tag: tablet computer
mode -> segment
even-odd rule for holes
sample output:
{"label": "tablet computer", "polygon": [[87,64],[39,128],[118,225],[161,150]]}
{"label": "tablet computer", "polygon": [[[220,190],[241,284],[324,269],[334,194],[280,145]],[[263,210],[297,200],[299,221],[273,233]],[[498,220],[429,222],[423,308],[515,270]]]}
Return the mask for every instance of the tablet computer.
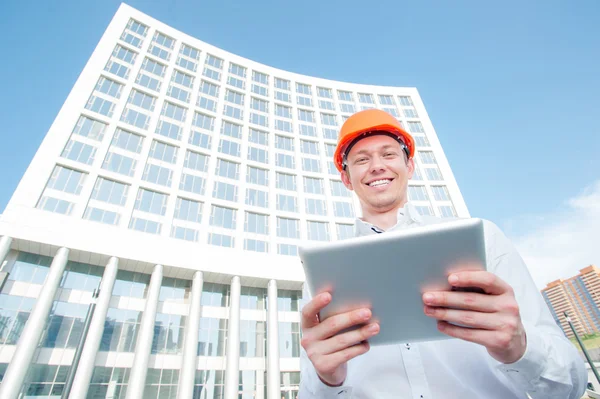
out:
{"label": "tablet computer", "polygon": [[465,270],[487,270],[483,224],[479,218],[468,218],[449,221],[333,242],[307,245],[299,247],[299,255],[305,272],[307,288],[312,297],[324,291],[332,292],[332,300],[320,313],[321,320],[336,314],[362,307],[371,308],[372,320],[380,323],[380,333],[368,340],[370,344],[375,345],[448,339],[448,336],[438,331],[436,320],[425,315],[422,294],[427,291],[439,291],[452,289],[446,278],[454,271]]}

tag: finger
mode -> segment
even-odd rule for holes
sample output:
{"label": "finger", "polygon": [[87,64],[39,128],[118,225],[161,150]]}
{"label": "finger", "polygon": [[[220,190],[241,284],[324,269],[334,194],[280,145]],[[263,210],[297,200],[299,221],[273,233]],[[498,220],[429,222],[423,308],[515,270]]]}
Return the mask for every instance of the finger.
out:
{"label": "finger", "polygon": [[320,323],[309,332],[310,338],[318,341],[327,339],[337,334],[343,330],[356,325],[368,323],[372,315],[370,310],[365,308],[343,313],[329,317]]}
{"label": "finger", "polygon": [[475,287],[482,288],[487,294],[500,295],[513,290],[508,284],[491,272],[483,271],[464,271],[462,272],[457,272],[452,274],[448,277],[448,281],[452,286],[459,287]]}
{"label": "finger", "polygon": [[464,292],[439,291],[437,292],[428,292],[423,295],[423,301],[427,306],[437,307],[458,308],[468,310],[473,310],[483,312],[493,312],[497,311],[497,297],[492,295]]}
{"label": "finger", "polygon": [[380,329],[379,325],[376,323],[371,323],[358,329],[357,329],[339,334],[323,341],[318,341],[315,345],[314,351],[326,355],[338,352],[367,340],[379,333]]}
{"label": "finger", "polygon": [[328,292],[324,292],[314,297],[311,301],[306,304],[302,310],[302,318],[301,322],[302,328],[311,328],[319,324],[319,320],[318,315],[321,310],[332,300],[331,296]]}
{"label": "finger", "polygon": [[510,343],[511,335],[501,332],[456,326],[443,321],[438,321],[438,330],[449,336],[482,345],[489,349],[494,349],[495,348],[499,349],[504,347]]}
{"label": "finger", "polygon": [[366,342],[362,342],[360,343],[337,352],[326,355],[318,356],[311,360],[316,370],[321,373],[328,374],[333,373],[338,367],[352,359],[369,351],[370,345]]}
{"label": "finger", "polygon": [[424,311],[427,316],[443,321],[454,323],[473,328],[489,330],[499,330],[504,328],[505,324],[501,315],[492,313],[486,313],[463,310],[440,308],[425,306]]}

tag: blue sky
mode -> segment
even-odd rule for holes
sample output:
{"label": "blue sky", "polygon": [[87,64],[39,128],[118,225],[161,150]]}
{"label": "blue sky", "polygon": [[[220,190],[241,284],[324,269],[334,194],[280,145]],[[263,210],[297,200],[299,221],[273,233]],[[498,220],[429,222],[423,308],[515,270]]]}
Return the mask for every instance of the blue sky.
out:
{"label": "blue sky", "polygon": [[[466,1],[379,1],[375,2],[339,1],[200,1],[176,0],[168,1],[129,1],[130,5],[190,35],[234,53],[285,70],[337,80],[371,84],[418,87],[472,216],[488,218],[517,236],[532,234],[532,221],[547,221],[564,214],[570,200],[586,194],[600,177],[600,24],[600,4],[597,0],[568,1],[508,1],[498,2]],[[0,210],[4,209],[32,157],[120,3],[116,1],[94,1],[26,2],[7,0],[0,5],[1,62],[0,133]]]}

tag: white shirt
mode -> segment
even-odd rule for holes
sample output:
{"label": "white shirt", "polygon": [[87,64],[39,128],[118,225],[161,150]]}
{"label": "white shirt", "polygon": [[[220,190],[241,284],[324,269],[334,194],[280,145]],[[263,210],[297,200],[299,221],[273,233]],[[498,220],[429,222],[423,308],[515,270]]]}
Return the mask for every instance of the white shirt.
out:
{"label": "white shirt", "polygon": [[[488,398],[492,399],[527,398],[527,394],[534,398],[578,399],[583,396],[587,383],[587,372],[582,359],[574,346],[565,336],[554,320],[544,300],[534,283],[520,255],[498,227],[491,222],[484,220],[486,251],[489,270],[513,287],[520,310],[520,314],[527,336],[527,346],[525,354],[515,363],[505,365],[492,358],[483,346],[458,339],[379,346],[372,346],[368,352],[349,361],[347,377],[342,387],[329,387],[321,382],[305,351],[301,349],[301,381],[299,399],[341,399],[345,398],[364,399],[379,399],[394,398],[427,399],[434,398],[455,399]],[[442,222],[449,220],[430,216],[421,216],[412,204],[408,204],[398,211],[398,222],[391,230],[395,230]],[[357,218],[355,226],[356,236],[380,233],[378,228]]]}

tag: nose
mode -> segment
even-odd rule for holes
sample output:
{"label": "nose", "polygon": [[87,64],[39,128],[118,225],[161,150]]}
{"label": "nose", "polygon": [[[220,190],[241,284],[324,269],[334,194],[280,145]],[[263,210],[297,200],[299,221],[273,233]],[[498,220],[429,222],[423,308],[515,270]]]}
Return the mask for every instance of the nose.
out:
{"label": "nose", "polygon": [[376,155],[371,158],[370,170],[371,168],[371,173],[377,173],[385,170],[385,164],[380,156]]}

